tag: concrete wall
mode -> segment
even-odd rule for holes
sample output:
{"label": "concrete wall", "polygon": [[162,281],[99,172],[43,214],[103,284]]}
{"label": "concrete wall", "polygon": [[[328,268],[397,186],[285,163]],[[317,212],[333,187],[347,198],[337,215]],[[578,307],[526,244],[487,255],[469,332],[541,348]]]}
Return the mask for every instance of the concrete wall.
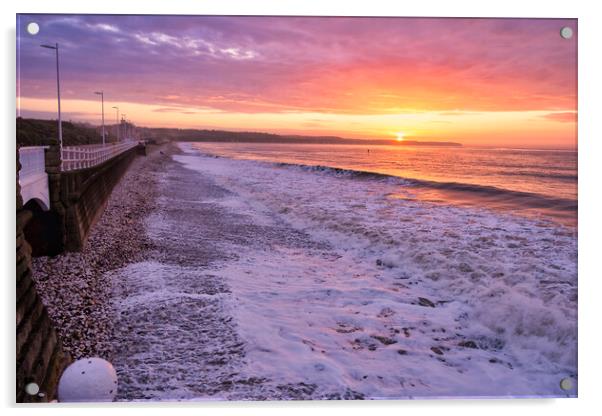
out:
{"label": "concrete wall", "polygon": [[24,229],[25,236],[32,248],[32,255],[37,256],[48,255],[52,256],[57,255],[65,251],[78,251],[83,248],[87,237],[91,229],[102,214],[113,189],[127,169],[136,154],[145,154],[145,146],[131,149],[114,158],[94,167],[61,173],[60,164],[60,149],[57,140],[51,140],[45,156],[48,179],[48,192],[50,204],[50,211],[43,212],[38,205],[32,202],[27,204],[26,208],[34,214]]}
{"label": "concrete wall", "polygon": [[[37,294],[35,284],[32,278],[31,261],[31,248],[25,238],[24,229],[33,216],[32,212],[23,206],[18,179],[17,183],[16,202],[16,349],[16,402],[40,402],[49,401],[55,399],[58,381],[63,370],[70,361],[70,357],[63,351],[62,346],[54,327],[40,298]],[[31,382],[38,384],[43,395],[32,396],[25,392],[25,386]],[[17,179],[20,165],[17,157]]]}
{"label": "concrete wall", "polygon": [[61,205],[64,210],[64,229],[65,235],[64,246],[67,251],[77,251],[81,250],[92,227],[98,220],[103,212],[113,189],[123,175],[138,152],[138,148],[133,148],[100,165],[90,168],[60,173],[60,199]]}

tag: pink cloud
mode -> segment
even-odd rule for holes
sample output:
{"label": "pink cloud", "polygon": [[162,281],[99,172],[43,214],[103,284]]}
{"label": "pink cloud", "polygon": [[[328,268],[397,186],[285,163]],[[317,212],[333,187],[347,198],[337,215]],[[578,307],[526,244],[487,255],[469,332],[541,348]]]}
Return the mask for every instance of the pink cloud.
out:
{"label": "pink cloud", "polygon": [[46,38],[33,41],[20,30],[20,91],[23,96],[54,97],[51,57],[39,48],[39,40],[61,42],[63,84],[66,98],[88,98],[92,90],[103,88],[109,99],[169,106],[210,107],[218,110],[250,113],[264,112],[310,111],[343,113],[391,113],[414,109],[441,111],[573,110],[576,106],[576,37],[567,41],[558,36],[560,27],[570,25],[577,31],[577,20],[536,19],[344,18],[240,17],[202,16],[40,16]]}

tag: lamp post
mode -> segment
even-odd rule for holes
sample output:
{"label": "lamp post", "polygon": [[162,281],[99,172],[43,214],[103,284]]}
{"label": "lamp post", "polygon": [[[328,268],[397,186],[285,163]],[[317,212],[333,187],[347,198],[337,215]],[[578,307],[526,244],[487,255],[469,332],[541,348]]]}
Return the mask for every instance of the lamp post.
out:
{"label": "lamp post", "polygon": [[62,159],[62,149],[63,145],[62,132],[61,105],[60,96],[60,87],[59,64],[59,44],[55,42],[55,46],[43,44],[39,46],[49,49],[55,50],[56,56],[56,67],[57,89],[58,113],[58,137],[60,154]]}
{"label": "lamp post", "polygon": [[126,114],[122,114],[122,121],[124,125],[124,139],[128,139],[127,123]]}
{"label": "lamp post", "polygon": [[112,108],[116,109],[116,118],[117,134],[117,138],[119,142],[120,140],[120,132],[119,115],[119,107],[117,106],[113,106]]}
{"label": "lamp post", "polygon": [[98,91],[93,93],[101,96],[102,116],[102,141],[103,147],[105,144],[105,135],[104,116],[104,95],[103,91]]}

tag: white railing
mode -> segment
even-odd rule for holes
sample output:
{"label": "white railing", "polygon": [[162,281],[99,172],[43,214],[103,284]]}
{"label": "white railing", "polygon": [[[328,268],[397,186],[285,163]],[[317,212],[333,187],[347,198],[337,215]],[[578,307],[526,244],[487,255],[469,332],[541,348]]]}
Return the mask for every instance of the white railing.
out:
{"label": "white railing", "polygon": [[138,141],[129,141],[112,144],[96,145],[67,146],[62,148],[62,171],[68,171],[92,167],[100,164],[138,145]]}

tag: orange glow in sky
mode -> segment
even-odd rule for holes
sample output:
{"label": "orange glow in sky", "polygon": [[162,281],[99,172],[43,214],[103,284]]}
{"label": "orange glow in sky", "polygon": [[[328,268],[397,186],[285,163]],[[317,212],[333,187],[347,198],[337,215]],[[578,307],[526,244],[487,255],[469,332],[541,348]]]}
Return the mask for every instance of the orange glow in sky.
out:
{"label": "orange glow in sky", "polygon": [[[402,140],[456,141],[468,145],[535,147],[576,147],[577,103],[576,84],[577,20],[536,19],[310,18],[151,16],[140,18],[129,16],[72,16],[50,15],[36,17],[45,29],[34,40],[19,26],[19,43],[17,116],[56,119],[56,93],[52,54],[38,46],[41,42],[61,42],[61,75],[64,119],[100,123],[100,102],[91,92],[102,89],[105,93],[105,120],[114,123],[113,105],[139,126],[197,128]],[[561,26],[572,26],[576,37],[566,40],[559,36]]]}

